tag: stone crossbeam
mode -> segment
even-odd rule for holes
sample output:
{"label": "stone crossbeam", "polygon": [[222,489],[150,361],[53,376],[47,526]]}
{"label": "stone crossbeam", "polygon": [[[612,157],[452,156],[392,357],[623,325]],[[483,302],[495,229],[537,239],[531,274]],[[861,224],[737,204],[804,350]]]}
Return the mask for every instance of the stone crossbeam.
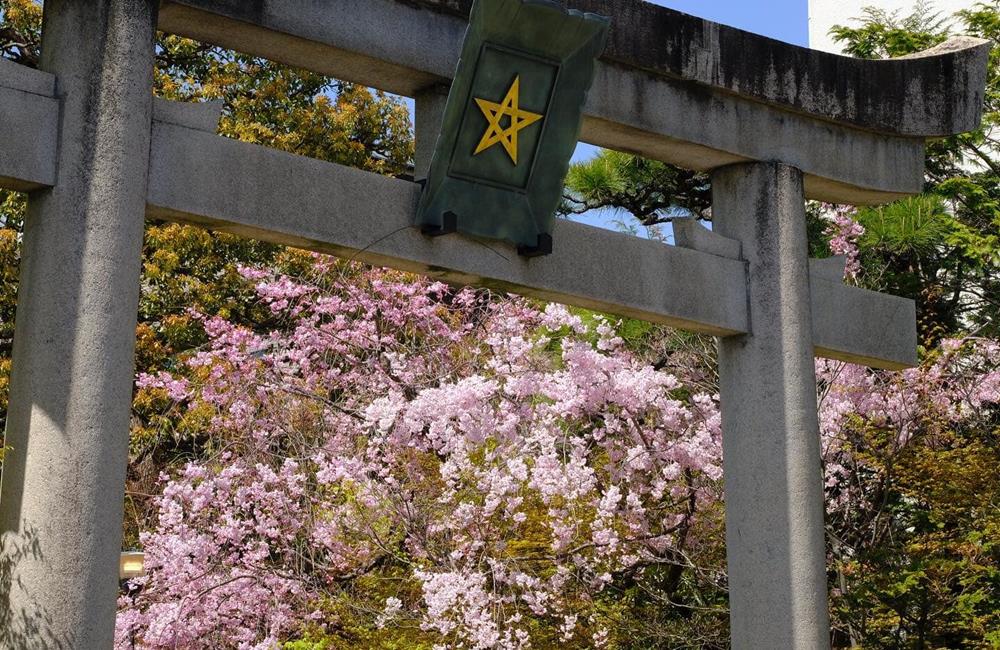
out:
{"label": "stone crossbeam", "polygon": [[[479,242],[457,236],[429,240],[412,225],[420,188],[416,184],[228,139],[213,133],[219,107],[156,102],[146,211],[149,217],[196,224],[263,240],[423,274],[453,283],[478,285],[715,335],[731,335],[750,331],[746,306],[746,270],[742,261],[700,250],[665,245],[566,221],[558,222],[554,235],[559,244],[551,256],[526,261],[504,244]],[[813,329],[817,355],[891,369],[914,366],[916,343],[914,308],[912,301],[849,287],[813,271]],[[56,104],[46,85],[33,88],[43,94],[15,90],[14,77],[49,82],[51,76],[5,62],[0,70],[0,125],[11,124],[21,108],[44,119],[24,120],[16,130],[3,128],[4,152],[19,152],[17,156],[0,156],[0,186],[20,191],[53,185],[55,177]],[[605,269],[620,267],[628,259],[627,283]]]}
{"label": "stone crossbeam", "polygon": [[[420,188],[418,184],[248,144],[172,124],[154,124],[147,216],[197,224],[249,237],[418,273],[452,283],[481,286],[721,335],[747,331],[744,263],[566,221],[559,221],[552,236],[558,243],[552,255],[526,260],[511,247],[495,242],[480,242],[461,236],[427,238],[413,225]],[[617,267],[623,275],[607,272]]]}
{"label": "stone crossbeam", "polygon": [[0,186],[23,191],[54,185],[56,181],[56,155],[59,126],[59,106],[55,97],[55,76],[4,60],[0,58],[0,144]]}
{"label": "stone crossbeam", "polygon": [[[977,129],[981,115],[988,42],[966,37],[953,38],[941,46],[915,55],[887,61],[846,57],[794,45],[710,21],[643,0],[562,0],[563,4],[612,18],[612,32],[602,59],[612,63],[687,80],[818,117],[882,133],[921,137],[949,135]],[[468,18],[473,0],[406,0],[429,9]],[[283,3],[266,2],[255,7],[262,14],[285,8]],[[243,2],[244,13],[252,8]]]}
{"label": "stone crossbeam", "polygon": [[[925,138],[963,132],[978,125],[988,46],[970,39],[953,41],[945,50],[904,61],[862,61],[806,50],[634,0],[572,0],[567,5],[612,16],[614,25],[609,49],[599,64],[587,105],[581,139],[600,146],[627,151],[693,169],[710,170],[741,161],[778,160],[804,171],[806,197],[827,201],[860,204],[885,202],[921,191]],[[160,29],[408,96],[450,81],[460,52],[470,2],[463,0],[329,0],[321,4],[306,0],[243,2],[236,0],[167,0],[160,9]]]}
{"label": "stone crossbeam", "polygon": [[[566,221],[558,222],[554,235],[559,244],[551,256],[526,261],[505,244],[479,242],[460,237],[426,238],[412,225],[420,188],[417,184],[215,136],[219,106],[158,101],[154,110],[147,216],[196,224],[263,240],[423,274],[453,283],[478,285],[715,335],[748,333],[745,265],[742,261],[703,250],[665,245]],[[892,369],[914,366],[916,343],[914,308],[912,301],[848,287],[815,270],[812,276],[813,329],[817,355]],[[5,145],[0,151],[0,186],[20,191],[54,185],[58,110],[52,76],[0,60],[0,136]],[[629,259],[627,283],[605,270],[619,267]],[[36,117],[17,121],[22,112]]]}
{"label": "stone crossbeam", "polygon": [[[566,221],[558,222],[553,236],[559,244],[551,256],[526,260],[505,244],[478,242],[458,236],[427,239],[412,224],[420,189],[416,184],[224,138],[199,129],[159,122],[154,125],[147,214],[152,217],[196,224],[259,239],[419,273],[453,283],[478,285],[716,335],[748,332],[745,262],[701,251],[670,246]],[[891,369],[916,365],[915,309],[912,301],[834,283],[818,270],[812,274],[813,329],[817,355]],[[608,273],[607,269],[622,269],[621,274]]]}

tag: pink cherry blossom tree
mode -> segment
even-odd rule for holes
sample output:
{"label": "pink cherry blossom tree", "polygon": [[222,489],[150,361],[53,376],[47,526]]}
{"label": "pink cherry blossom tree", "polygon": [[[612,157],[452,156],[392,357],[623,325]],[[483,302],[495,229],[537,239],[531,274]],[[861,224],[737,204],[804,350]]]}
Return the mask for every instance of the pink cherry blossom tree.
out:
{"label": "pink cherry blossom tree", "polygon": [[564,640],[601,646],[609,633],[594,607],[594,599],[618,576],[649,564],[681,562],[693,535],[699,505],[719,498],[720,426],[716,396],[687,390],[680,378],[643,363],[626,349],[612,321],[575,315],[565,308],[449,287],[387,271],[351,268],[317,257],[317,275],[311,283],[245,268],[260,296],[289,326],[264,335],[216,319],[203,319],[211,344],[188,360],[182,373],[139,377],[139,386],[162,391],[183,409],[211,410],[205,455],[163,481],[156,529],[143,536],[149,574],[132,582],[120,605],[119,647],[269,647],[309,625],[329,625],[321,603],[349,581],[392,566],[392,593],[370,609],[373,625],[413,625],[437,639],[441,647],[520,648],[532,644],[532,619],[555,619]]}
{"label": "pink cherry blossom tree", "polygon": [[[250,267],[242,271],[283,327],[256,333],[216,318],[202,318],[210,343],[175,372],[138,377],[139,387],[158,392],[179,411],[198,413],[205,423],[198,454],[177,473],[163,476],[155,528],[142,535],[148,574],[130,582],[120,602],[118,648],[271,648],[289,639],[336,634],[353,621],[369,630],[404,629],[437,648],[530,648],[544,643],[603,648],[616,637],[615,620],[601,602],[610,591],[655,567],[708,575],[724,591],[724,575],[691,559],[702,547],[720,544],[721,464],[720,415],[707,364],[686,366],[690,355],[654,365],[626,346],[617,321],[485,291],[459,290],[404,274],[315,258],[308,280]],[[879,472],[866,466],[854,434],[861,424],[890,432],[890,454],[904,449],[931,419],[955,425],[974,420],[1000,402],[1000,346],[990,341],[948,341],[926,366],[902,373],[875,372],[840,362],[818,362],[820,410],[834,563],[878,523],[858,514],[873,512],[870,478]],[[837,231],[849,258],[857,230],[838,222]],[[659,606],[711,610],[711,604],[680,604],[660,594]]]}

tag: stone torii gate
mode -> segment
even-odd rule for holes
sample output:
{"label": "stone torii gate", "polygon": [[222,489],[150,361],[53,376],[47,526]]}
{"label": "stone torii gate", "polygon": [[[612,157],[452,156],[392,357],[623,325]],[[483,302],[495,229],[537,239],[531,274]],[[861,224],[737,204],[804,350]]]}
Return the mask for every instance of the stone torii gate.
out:
{"label": "stone torii gate", "polygon": [[612,18],[612,32],[585,109],[583,141],[712,173],[714,233],[692,223],[678,225],[676,248],[568,222],[556,224],[553,255],[525,260],[498,243],[499,256],[458,234],[431,240],[412,227],[420,186],[216,136],[218,107],[154,101],[151,94],[155,28],[416,98],[417,175],[426,174],[449,82],[461,49],[470,0],[46,0],[40,71],[0,61],[0,186],[31,192],[24,236],[3,480],[0,495],[0,648],[107,648],[112,646],[144,217],[173,220],[430,275],[449,282],[487,286],[719,336],[729,576],[734,648],[829,648],[821,472],[813,354],[896,370],[916,364],[915,312],[912,302],[843,285],[837,264],[811,262],[807,258],[804,198],[862,205],[890,201],[922,190],[925,140],[971,130],[979,126],[988,47],[983,41],[957,38],[919,56],[891,61],[854,60],[799,48],[634,0],[567,0],[564,4]]}

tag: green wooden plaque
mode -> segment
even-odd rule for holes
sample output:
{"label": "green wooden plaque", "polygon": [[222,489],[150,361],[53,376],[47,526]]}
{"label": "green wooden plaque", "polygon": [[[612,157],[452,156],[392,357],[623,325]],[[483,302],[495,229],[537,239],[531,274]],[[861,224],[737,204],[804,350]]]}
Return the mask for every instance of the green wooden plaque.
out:
{"label": "green wooden plaque", "polygon": [[417,214],[417,222],[425,233],[435,235],[458,231],[471,236],[509,241],[517,245],[522,255],[538,255],[552,252],[551,229],[571,157],[577,144],[585,99],[593,79],[595,60],[603,50],[609,26],[606,17],[565,9],[550,0],[475,0],[460,61],[448,98],[441,129]]}

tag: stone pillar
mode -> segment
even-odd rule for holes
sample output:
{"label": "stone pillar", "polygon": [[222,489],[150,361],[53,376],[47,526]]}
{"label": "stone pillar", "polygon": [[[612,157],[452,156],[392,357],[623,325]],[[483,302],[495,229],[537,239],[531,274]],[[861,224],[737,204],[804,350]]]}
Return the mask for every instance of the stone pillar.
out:
{"label": "stone pillar", "polygon": [[720,340],[719,352],[726,502],[726,533],[733,648],[738,650],[830,648],[825,562],[823,489],[812,336],[807,238],[802,173],[779,163],[745,163],[718,169],[713,175],[713,226],[718,234],[740,241],[748,270],[748,304],[752,334]]}
{"label": "stone pillar", "polygon": [[444,85],[434,85],[423,90],[415,96],[415,120],[414,128],[415,142],[414,180],[422,180],[427,178],[442,125],[448,97],[449,87]]}
{"label": "stone pillar", "polygon": [[118,584],[135,338],[151,125],[151,94],[157,0],[45,0],[41,68],[56,75],[61,122],[57,184],[31,196],[24,231],[6,442],[8,446],[0,492],[0,648],[44,648],[103,649],[112,647]]}

